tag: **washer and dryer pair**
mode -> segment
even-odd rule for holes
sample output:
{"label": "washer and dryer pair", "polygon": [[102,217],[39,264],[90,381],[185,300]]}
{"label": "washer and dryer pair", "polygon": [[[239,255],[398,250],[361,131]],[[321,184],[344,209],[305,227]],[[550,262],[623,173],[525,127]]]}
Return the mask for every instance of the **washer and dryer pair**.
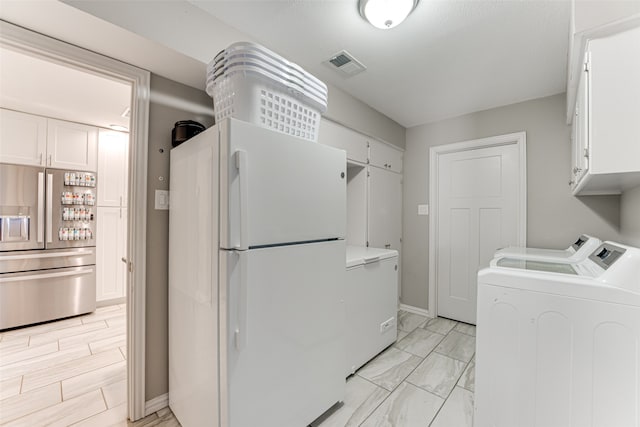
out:
{"label": "washer and dryer pair", "polygon": [[508,248],[497,252],[489,267],[478,272],[478,312],[474,427],[640,427],[640,249],[611,242],[601,242],[588,236],[581,236],[577,242],[565,251]]}

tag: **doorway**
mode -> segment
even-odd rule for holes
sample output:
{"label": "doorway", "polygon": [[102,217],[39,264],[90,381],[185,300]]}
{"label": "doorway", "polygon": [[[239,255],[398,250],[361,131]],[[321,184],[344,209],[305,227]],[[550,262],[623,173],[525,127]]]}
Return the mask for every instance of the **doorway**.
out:
{"label": "doorway", "polygon": [[127,187],[126,204],[127,218],[125,271],[126,319],[127,344],[126,348],[127,372],[127,415],[133,421],[145,416],[145,271],[147,156],[149,93],[149,72],[112,59],[24,29],[1,21],[0,48],[23,53],[32,57],[47,61],[130,86],[131,90],[130,104],[128,161],[126,167],[129,172],[129,181]]}
{"label": "doorway", "polygon": [[429,294],[429,311],[440,316],[472,324],[476,324],[477,270],[488,265],[496,249],[507,246],[524,246],[526,242],[526,168],[525,132],[511,134],[433,147],[430,150],[430,203],[433,208],[430,219]]}

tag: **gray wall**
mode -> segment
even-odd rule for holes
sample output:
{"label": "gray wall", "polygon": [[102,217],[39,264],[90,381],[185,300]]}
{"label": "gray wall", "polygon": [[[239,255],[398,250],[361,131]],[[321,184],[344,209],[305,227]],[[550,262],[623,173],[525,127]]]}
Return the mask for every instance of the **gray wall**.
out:
{"label": "gray wall", "polygon": [[171,145],[171,131],[176,121],[183,120],[195,120],[208,127],[213,124],[212,99],[204,92],[153,74],[151,74],[151,93],[149,117],[149,131],[147,216],[146,305],[146,401],[168,392],[168,244],[169,210],[155,210],[154,206],[155,190],[169,190],[169,160]]}
{"label": "gray wall", "polygon": [[336,122],[367,135],[378,138],[395,145],[401,148],[405,148],[406,131],[404,127],[381,113],[360,101],[333,85],[327,84],[329,92],[328,101],[328,109],[324,116]]}
{"label": "gray wall", "polygon": [[621,242],[633,246],[640,247],[640,186],[627,191],[621,196]]}
{"label": "gray wall", "polygon": [[428,300],[428,216],[417,216],[417,204],[428,203],[429,167],[428,147],[521,131],[526,131],[527,161],[527,245],[532,247],[565,248],[581,233],[589,233],[606,240],[619,240],[620,210],[619,196],[572,197],[567,184],[570,166],[570,129],[565,123],[565,93],[479,112],[407,129],[407,140],[404,161],[403,238],[403,258],[402,303],[427,309]]}

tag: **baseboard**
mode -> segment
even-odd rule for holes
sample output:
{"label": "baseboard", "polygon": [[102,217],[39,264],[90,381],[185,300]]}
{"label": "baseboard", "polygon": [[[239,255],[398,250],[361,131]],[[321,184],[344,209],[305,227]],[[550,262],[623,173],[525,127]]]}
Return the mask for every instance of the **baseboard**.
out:
{"label": "baseboard", "polygon": [[117,298],[113,299],[98,301],[96,302],[96,306],[97,308],[114,305],[127,303],[126,302],[126,297],[120,297],[122,298]]}
{"label": "baseboard", "polygon": [[169,402],[169,397],[167,392],[150,400],[145,402],[145,416],[147,416],[158,411],[159,410],[164,408],[168,406]]}
{"label": "baseboard", "polygon": [[428,317],[432,317],[434,316],[430,315],[429,311],[425,309],[404,304],[401,303],[399,306],[400,309],[408,312]]}

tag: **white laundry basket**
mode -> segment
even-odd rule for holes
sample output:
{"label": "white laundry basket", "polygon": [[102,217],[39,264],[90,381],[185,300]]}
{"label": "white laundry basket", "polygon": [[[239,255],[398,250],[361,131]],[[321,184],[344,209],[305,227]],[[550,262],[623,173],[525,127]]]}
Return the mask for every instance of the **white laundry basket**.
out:
{"label": "white laundry basket", "polygon": [[317,142],[321,114],[326,111],[328,92],[325,84],[299,67],[260,45],[246,42],[239,42],[231,45],[216,56],[207,66],[207,92],[213,99],[216,123],[228,116],[260,125],[282,133]]}
{"label": "white laundry basket", "polygon": [[261,73],[254,71],[233,71],[214,81],[211,86],[211,92],[214,102],[214,108],[216,123],[227,117],[232,117],[266,127],[279,132],[317,142],[318,131],[321,113],[326,110],[326,106],[318,105],[312,106],[313,102],[308,99],[304,102],[301,94],[287,88],[273,79]]}

